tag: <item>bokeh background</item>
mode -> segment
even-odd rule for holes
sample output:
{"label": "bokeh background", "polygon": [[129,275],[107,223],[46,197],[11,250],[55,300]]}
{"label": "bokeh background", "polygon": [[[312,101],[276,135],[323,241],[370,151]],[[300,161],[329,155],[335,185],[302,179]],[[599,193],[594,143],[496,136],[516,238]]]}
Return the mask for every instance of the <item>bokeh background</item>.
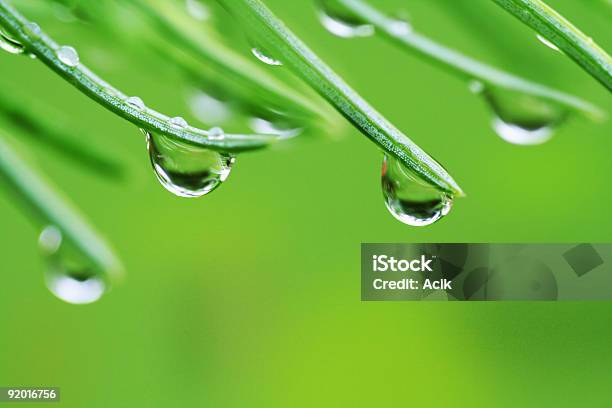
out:
{"label": "bokeh background", "polygon": [[[360,242],[608,242],[612,240],[610,173],[612,144],[610,121],[599,125],[580,118],[571,119],[543,146],[524,147],[506,144],[490,129],[491,113],[481,99],[468,91],[465,83],[377,38],[345,40],[333,37],[318,24],[313,1],[265,1],[310,46],[387,117],[444,165],[469,195],[457,201],[451,214],[435,225],[419,229],[400,224],[385,210],[380,189],[381,152],[363,136],[348,126],[334,138],[306,136],[292,144],[240,156],[228,181],[212,195],[196,200],[176,198],[161,187],[151,171],[142,135],[133,125],[104,110],[38,62],[0,52],[0,92],[25,94],[51,106],[75,129],[80,141],[121,162],[126,172],[122,180],[105,179],[79,167],[25,135],[12,131],[12,143],[56,183],[112,244],[126,266],[127,279],[95,304],[75,307],[52,296],[43,283],[44,264],[36,244],[38,229],[7,192],[0,193],[0,385],[61,386],[62,407],[200,406],[235,407],[342,406],[402,406],[543,407],[606,406],[610,405],[612,309],[610,302],[368,303],[360,302]],[[385,9],[406,9],[417,30],[462,51],[509,70],[581,96],[609,110],[610,94],[568,59],[537,42],[533,33],[489,1],[377,0]],[[185,100],[192,89],[178,71],[152,52],[123,47],[92,25],[66,22],[51,15],[37,21],[59,42],[76,46],[83,62],[128,94],[140,95],[149,106],[193,120]],[[612,50],[611,9],[605,1],[549,0],[550,4],[594,37],[605,49]]]}

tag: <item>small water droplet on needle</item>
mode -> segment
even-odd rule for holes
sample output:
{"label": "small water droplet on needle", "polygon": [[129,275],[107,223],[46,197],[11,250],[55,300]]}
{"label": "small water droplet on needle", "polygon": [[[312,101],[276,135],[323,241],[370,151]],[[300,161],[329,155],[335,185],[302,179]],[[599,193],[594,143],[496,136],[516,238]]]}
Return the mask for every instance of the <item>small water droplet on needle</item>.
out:
{"label": "small water droplet on needle", "polygon": [[79,63],[79,56],[75,48],[68,46],[62,46],[57,49],[57,56],[60,61],[64,64],[70,67],[76,67]]}

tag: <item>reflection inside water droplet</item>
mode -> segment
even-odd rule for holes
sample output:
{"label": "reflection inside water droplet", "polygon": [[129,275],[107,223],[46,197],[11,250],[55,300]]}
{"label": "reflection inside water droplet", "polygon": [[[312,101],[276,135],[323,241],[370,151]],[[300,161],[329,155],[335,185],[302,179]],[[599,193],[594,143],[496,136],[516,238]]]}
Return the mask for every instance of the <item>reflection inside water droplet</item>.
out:
{"label": "reflection inside water droplet", "polygon": [[394,217],[405,224],[413,226],[426,226],[434,223],[450,212],[453,201],[453,197],[420,179],[415,173],[408,169],[397,160],[385,154],[383,161],[382,174],[382,188],[386,206]]}
{"label": "reflection inside water droplet", "polygon": [[164,136],[147,133],[147,146],[151,162],[155,173],[162,186],[175,195],[182,197],[199,197],[211,192],[227,179],[235,160],[233,156],[192,145]]}
{"label": "reflection inside water droplet", "polygon": [[10,37],[10,36],[0,29],[0,48],[12,54],[22,54],[25,50],[24,46],[20,43]]}
{"label": "reflection inside water droplet", "polygon": [[512,144],[525,145],[535,145],[544,143],[552,138],[556,129],[567,119],[569,112],[557,104],[526,94],[500,89],[484,88],[481,93],[495,115],[492,121],[493,129],[502,139]]}
{"label": "reflection inside water droplet", "polygon": [[[319,18],[322,25],[331,33],[339,37],[345,38],[364,37],[372,36],[375,31],[374,26],[364,22],[349,12],[334,0],[319,0],[320,7]],[[399,27],[396,28],[406,29],[406,26]]]}
{"label": "reflection inside water droplet", "polygon": [[47,269],[45,275],[45,282],[48,289],[58,298],[68,303],[77,304],[86,304],[95,302],[105,293],[107,286],[100,274],[72,245],[64,242],[60,230],[54,226],[48,226],[41,233],[39,237],[39,244],[47,263]]}
{"label": "reflection inside water droplet", "polygon": [[73,47],[69,46],[60,46],[57,51],[57,56],[60,61],[64,64],[70,67],[76,67],[79,63],[79,56],[77,52]]}
{"label": "reflection inside water droplet", "polygon": [[259,60],[264,63],[268,65],[275,66],[279,66],[283,65],[281,61],[272,57],[266,52],[261,49],[263,48],[257,47],[253,47],[251,50],[252,54]]}

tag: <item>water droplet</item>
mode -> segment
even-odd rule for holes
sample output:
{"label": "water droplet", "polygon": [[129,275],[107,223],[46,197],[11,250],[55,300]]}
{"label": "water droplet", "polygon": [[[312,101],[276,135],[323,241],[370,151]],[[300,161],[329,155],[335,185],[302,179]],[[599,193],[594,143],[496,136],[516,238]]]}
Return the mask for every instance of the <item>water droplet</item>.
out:
{"label": "water droplet", "polygon": [[390,24],[389,28],[392,33],[397,36],[404,36],[410,34],[413,30],[412,25],[407,22],[408,21],[400,20],[395,20]]}
{"label": "water droplet", "polygon": [[481,81],[477,80],[473,80],[471,81],[470,81],[468,86],[470,91],[475,94],[479,94],[483,92],[485,90],[485,86]]}
{"label": "water droplet", "polygon": [[382,171],[382,186],[386,207],[396,219],[408,225],[415,226],[426,226],[434,223],[450,212],[453,201],[453,197],[420,179],[417,175],[407,168],[394,158],[384,155]]}
{"label": "water droplet", "polygon": [[161,135],[147,133],[147,146],[154,171],[162,186],[175,195],[182,197],[199,197],[211,192],[227,179],[235,160],[233,156],[192,145]]}
{"label": "water droplet", "polygon": [[303,128],[292,126],[288,121],[275,121],[260,117],[252,117],[249,122],[251,127],[256,133],[261,134],[276,135],[285,138],[289,138],[297,136],[302,132]]}
{"label": "water droplet", "polygon": [[320,0],[320,7],[319,18],[322,25],[331,33],[339,37],[346,38],[365,37],[372,36],[375,31],[374,26],[366,23],[349,12],[343,7],[333,0]]}
{"label": "water droplet", "polygon": [[49,226],[44,228],[39,237],[39,245],[41,249],[45,254],[49,255],[57,252],[59,249],[62,242],[62,235],[60,231],[57,227],[53,226]]}
{"label": "water droplet", "polygon": [[212,127],[208,132],[208,138],[211,140],[223,140],[225,137],[225,133],[223,129],[219,127]]}
{"label": "water droplet", "polygon": [[536,36],[539,41],[548,47],[558,52],[560,52],[560,49],[553,43],[543,36],[539,34],[536,35],[538,36]]}
{"label": "water droplet", "polygon": [[492,125],[496,133],[504,140],[510,143],[520,145],[536,145],[545,143],[552,138],[554,129],[548,126],[538,127],[532,129],[519,125],[506,122],[497,116],[493,121]]}
{"label": "water droplet", "polygon": [[10,37],[4,32],[0,30],[0,48],[12,54],[22,54],[25,50],[22,44],[15,40]]}
{"label": "water droplet", "polygon": [[208,124],[213,124],[224,123],[229,120],[232,115],[233,110],[228,103],[210,94],[200,91],[198,91],[189,98],[189,105],[194,116],[201,121]]}
{"label": "water droplet", "polygon": [[57,56],[60,61],[64,64],[70,67],[76,67],[79,63],[79,56],[77,52],[73,47],[69,46],[60,46],[57,51]]}
{"label": "water droplet", "polygon": [[63,238],[59,229],[53,226],[48,226],[41,233],[39,237],[39,244],[47,262],[47,269],[45,275],[45,282],[48,289],[58,298],[68,303],[77,304],[86,304],[95,302],[105,293],[107,286],[99,273],[84,258],[73,246],[63,242]]}
{"label": "water droplet", "polygon": [[557,104],[526,94],[506,90],[486,88],[481,93],[495,115],[492,121],[493,129],[502,139],[510,143],[520,145],[535,145],[544,143],[551,139],[557,127],[563,123],[568,117],[568,111]]}
{"label": "water droplet", "polygon": [[199,21],[203,21],[207,20],[210,16],[210,12],[207,6],[199,0],[186,0],[185,5],[187,11],[190,16]]}
{"label": "water droplet", "polygon": [[252,54],[258,59],[264,63],[268,65],[275,66],[279,66],[283,65],[282,62],[277,59],[271,57],[259,47],[253,47],[251,50]]}
{"label": "water droplet", "polygon": [[146,107],[142,99],[136,96],[133,96],[126,99],[126,103],[136,109],[142,110]]}
{"label": "water droplet", "polygon": [[92,303],[100,299],[106,290],[106,286],[103,280],[99,276],[88,270],[76,271],[72,271],[64,268],[61,264],[50,266],[45,277],[45,281],[48,288],[56,297],[68,303],[77,304],[87,304]]}
{"label": "water droplet", "polygon": [[185,128],[189,125],[188,124],[184,118],[180,117],[173,117],[175,118],[171,118],[169,121],[172,125],[178,128]]}
{"label": "water droplet", "polygon": [[409,35],[413,31],[413,27],[410,21],[409,14],[402,10],[395,14],[395,20],[389,24],[389,28],[392,33],[397,36],[402,36]]}
{"label": "water droplet", "polygon": [[29,22],[25,25],[25,29],[26,33],[34,39],[36,39],[40,37],[42,33],[40,28],[39,25],[33,22]]}

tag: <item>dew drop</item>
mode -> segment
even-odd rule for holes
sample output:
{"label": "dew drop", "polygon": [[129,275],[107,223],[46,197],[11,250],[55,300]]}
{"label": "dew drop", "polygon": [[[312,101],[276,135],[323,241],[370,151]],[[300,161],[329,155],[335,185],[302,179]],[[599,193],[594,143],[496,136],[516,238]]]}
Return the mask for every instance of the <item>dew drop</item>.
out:
{"label": "dew drop", "polygon": [[283,65],[281,61],[272,57],[271,57],[264,51],[259,47],[252,47],[251,50],[252,54],[259,60],[264,63],[268,65],[275,66],[281,66]]}
{"label": "dew drop", "polygon": [[492,121],[492,126],[496,133],[504,140],[510,143],[520,145],[536,145],[544,143],[552,138],[555,131],[568,118],[568,111],[557,104],[526,94],[505,90],[485,88],[481,93],[494,114]]}
{"label": "dew drop", "polygon": [[30,22],[25,25],[25,31],[34,39],[36,39],[40,37],[42,33],[40,28],[39,25],[33,22]]}
{"label": "dew drop", "polygon": [[561,52],[559,48],[553,43],[543,36],[539,34],[537,34],[537,38],[541,43],[554,50],[554,51]]}
{"label": "dew drop", "polygon": [[392,34],[398,36],[404,36],[408,35],[413,31],[413,27],[410,21],[409,14],[402,10],[395,14],[395,19],[390,23],[388,27]]}
{"label": "dew drop", "polygon": [[479,94],[483,92],[485,90],[485,86],[481,81],[477,80],[474,80],[470,81],[468,86],[470,91],[471,92],[475,94]]}
{"label": "dew drop", "polygon": [[185,6],[187,11],[190,16],[199,21],[203,21],[207,20],[210,16],[210,12],[207,6],[203,4],[201,0],[185,0]]}
{"label": "dew drop", "polygon": [[319,0],[320,6],[319,18],[321,23],[327,31],[339,37],[346,38],[365,37],[372,36],[375,31],[374,26],[364,22],[346,10],[345,8],[338,4],[336,0]]}
{"label": "dew drop", "polygon": [[62,235],[60,231],[57,227],[53,226],[45,227],[39,236],[39,246],[43,253],[49,255],[56,253],[59,249],[62,242]]}
{"label": "dew drop", "polygon": [[157,178],[164,188],[177,196],[190,198],[203,196],[211,192],[227,179],[236,158],[230,155],[192,145],[161,135],[147,133],[147,147],[152,165]]}
{"label": "dew drop", "polygon": [[139,110],[143,110],[145,107],[145,105],[142,99],[136,96],[133,96],[126,99],[126,103],[134,108]]}
{"label": "dew drop", "polygon": [[395,159],[385,155],[383,161],[381,181],[384,199],[387,208],[394,217],[405,224],[413,226],[426,226],[434,223],[450,212],[453,202],[452,196],[421,180],[418,176]]}
{"label": "dew drop", "polygon": [[100,274],[73,247],[64,242],[60,230],[54,226],[48,226],[41,233],[39,237],[39,245],[47,263],[47,269],[45,275],[45,282],[48,289],[58,298],[68,303],[75,304],[88,304],[97,301],[106,292],[107,286]]}
{"label": "dew drop", "polygon": [[0,30],[0,48],[12,54],[21,54],[26,50],[22,44],[8,36],[9,35]]}
{"label": "dew drop", "polygon": [[187,128],[188,124],[184,118],[180,117],[176,116],[178,117],[171,118],[169,121],[172,125],[178,128],[182,128],[180,129]]}
{"label": "dew drop", "polygon": [[79,63],[79,56],[75,48],[68,46],[60,46],[57,51],[57,56],[60,61],[64,64],[70,67],[76,67]]}
{"label": "dew drop", "polygon": [[493,120],[492,126],[496,133],[504,140],[512,144],[521,145],[535,145],[542,144],[548,141],[552,138],[554,130],[552,127],[544,126],[531,128],[521,125],[506,122],[499,117],[495,117]]}
{"label": "dew drop", "polygon": [[410,34],[413,30],[412,26],[409,22],[404,20],[399,19],[390,23],[389,28],[392,33],[397,36],[404,36]]}
{"label": "dew drop", "polygon": [[100,299],[106,290],[106,286],[103,280],[94,273],[87,269],[74,271],[66,269],[62,264],[50,266],[45,277],[45,281],[48,288],[56,297],[68,303],[77,304],[87,304],[92,303]]}
{"label": "dew drop", "polygon": [[190,97],[189,104],[192,112],[196,118],[205,123],[212,124],[224,123],[229,120],[232,115],[233,111],[230,105],[226,102],[212,95],[201,91],[199,91]]}
{"label": "dew drop", "polygon": [[208,132],[208,138],[211,140],[223,140],[225,137],[225,133],[223,129],[219,127],[212,127]]}

